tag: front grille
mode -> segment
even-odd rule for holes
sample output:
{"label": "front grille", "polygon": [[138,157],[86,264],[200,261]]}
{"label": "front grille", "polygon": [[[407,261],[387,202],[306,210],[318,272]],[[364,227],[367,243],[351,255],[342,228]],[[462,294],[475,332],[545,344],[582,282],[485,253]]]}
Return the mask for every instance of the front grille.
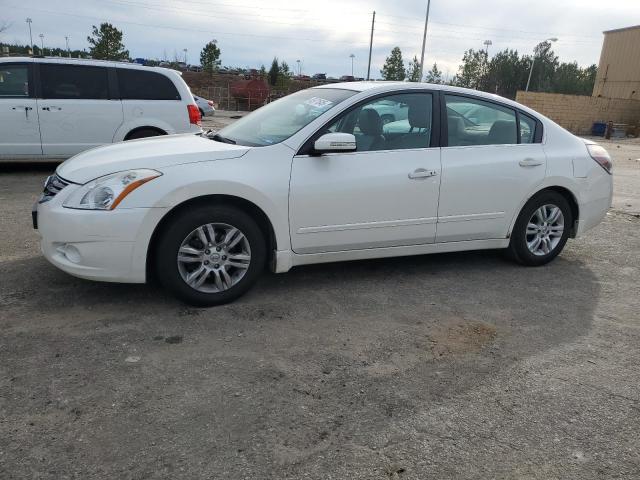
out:
{"label": "front grille", "polygon": [[57,195],[60,191],[71,183],[63,179],[56,174],[55,174],[48,177],[45,183],[44,190],[39,202],[42,203],[46,202],[50,200]]}

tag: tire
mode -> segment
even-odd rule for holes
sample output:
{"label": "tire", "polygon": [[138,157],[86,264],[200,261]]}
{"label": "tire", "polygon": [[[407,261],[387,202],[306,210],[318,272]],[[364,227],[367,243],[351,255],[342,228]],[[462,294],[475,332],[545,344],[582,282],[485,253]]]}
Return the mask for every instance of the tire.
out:
{"label": "tire", "polygon": [[[511,258],[524,265],[531,266],[540,266],[548,263],[556,257],[563,249],[568,239],[573,222],[571,208],[563,195],[553,191],[543,191],[531,198],[522,209],[515,223],[507,253]],[[560,234],[560,222],[563,226]],[[559,216],[554,208],[559,209]],[[558,218],[552,222],[556,216]]]}
{"label": "tire", "polygon": [[[231,302],[247,292],[257,280],[265,267],[267,253],[266,242],[263,232],[252,217],[238,208],[223,205],[211,206],[204,205],[184,211],[181,215],[177,216],[161,232],[156,250],[155,265],[158,279],[163,286],[177,297],[187,303],[196,306],[212,306]],[[232,229],[238,230],[243,238],[239,240],[237,235],[229,239]],[[210,240],[212,228],[214,240]],[[192,285],[187,283],[187,279],[191,279]],[[204,244],[202,234],[208,243]]]}
{"label": "tire", "polygon": [[150,129],[143,129],[137,130],[132,132],[127,135],[126,140],[131,140],[152,137],[166,135],[166,133],[158,130],[148,128]]}

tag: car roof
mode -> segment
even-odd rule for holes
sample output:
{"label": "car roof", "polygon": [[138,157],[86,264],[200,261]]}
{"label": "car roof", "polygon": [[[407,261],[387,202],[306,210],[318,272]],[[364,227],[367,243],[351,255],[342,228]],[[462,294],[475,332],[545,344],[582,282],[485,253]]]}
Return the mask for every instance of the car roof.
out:
{"label": "car roof", "polygon": [[0,57],[0,63],[15,62],[31,62],[48,63],[71,64],[77,64],[93,66],[107,66],[123,68],[151,70],[156,70],[164,72],[170,71],[180,74],[182,73],[176,70],[162,67],[153,67],[122,61],[108,60],[87,59],[64,57],[33,56],[35,57]]}
{"label": "car roof", "polygon": [[533,110],[525,106],[507,98],[498,95],[477,90],[447,85],[418,82],[386,81],[358,81],[354,82],[344,82],[327,84],[314,87],[316,89],[343,89],[350,90],[361,93],[365,92],[374,95],[378,93],[412,90],[438,90],[446,93],[470,95],[477,98],[500,103],[505,105],[514,107],[527,112],[539,118],[541,115]]}

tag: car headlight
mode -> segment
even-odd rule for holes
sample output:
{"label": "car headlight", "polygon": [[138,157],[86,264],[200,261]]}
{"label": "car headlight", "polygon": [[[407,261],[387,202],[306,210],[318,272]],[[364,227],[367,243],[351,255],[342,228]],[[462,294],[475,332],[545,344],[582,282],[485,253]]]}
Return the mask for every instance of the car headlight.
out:
{"label": "car headlight", "polygon": [[135,170],[123,171],[97,178],[83,185],[70,196],[63,204],[64,207],[80,209],[101,210],[112,210],[129,194],[134,190],[145,183],[162,175],[160,172],[149,169],[139,169]]}

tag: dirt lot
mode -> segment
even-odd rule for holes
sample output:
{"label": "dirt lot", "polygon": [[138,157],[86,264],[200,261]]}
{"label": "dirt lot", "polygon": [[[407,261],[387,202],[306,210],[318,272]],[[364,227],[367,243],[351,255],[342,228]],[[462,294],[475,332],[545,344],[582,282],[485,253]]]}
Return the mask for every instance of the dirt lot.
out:
{"label": "dirt lot", "polygon": [[0,174],[0,370],[0,479],[266,479],[367,479],[524,478],[529,479],[640,478],[640,260],[640,142],[605,143],[614,156],[616,193],[614,208],[601,226],[572,242],[554,263],[537,269],[518,267],[494,252],[451,254],[297,268],[285,275],[265,275],[254,290],[234,305],[199,310],[179,304],[156,287],[90,283],[61,273],[42,258],[30,222],[30,208],[50,167],[15,167]]}

